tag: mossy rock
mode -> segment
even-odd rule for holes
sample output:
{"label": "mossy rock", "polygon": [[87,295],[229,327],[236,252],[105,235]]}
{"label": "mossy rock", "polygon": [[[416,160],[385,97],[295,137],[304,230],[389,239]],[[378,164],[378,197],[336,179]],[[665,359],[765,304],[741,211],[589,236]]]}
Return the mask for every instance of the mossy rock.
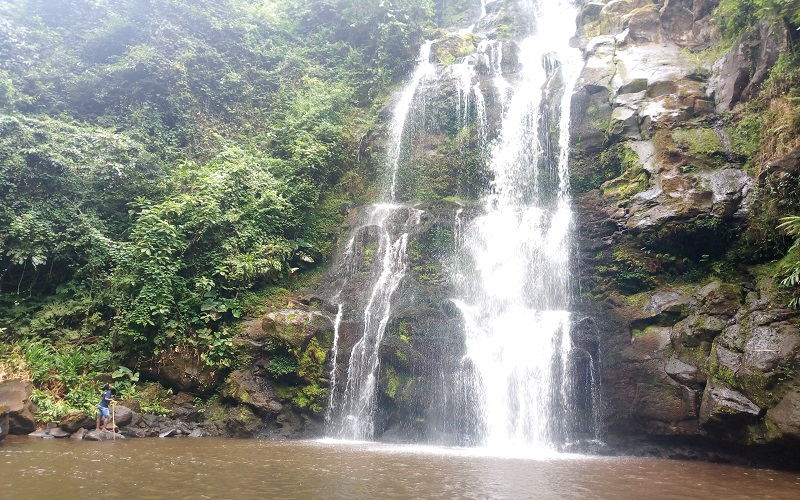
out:
{"label": "mossy rock", "polygon": [[262,377],[257,376],[250,370],[237,370],[230,374],[223,385],[221,392],[222,396],[250,406],[264,414],[278,414],[282,409],[282,405],[278,400],[270,384]]}
{"label": "mossy rock", "polygon": [[733,316],[743,302],[743,291],[740,285],[718,282],[712,282],[701,288],[698,292],[698,297],[700,304],[699,312],[712,315]]}
{"label": "mossy rock", "polygon": [[696,167],[715,168],[724,166],[726,153],[725,148],[717,134],[711,127],[701,127],[701,128],[683,129],[677,129],[672,132],[672,139],[675,147],[690,158],[684,169],[688,168],[695,164]]}
{"label": "mossy rock", "polygon": [[731,352],[715,343],[712,347],[708,360],[708,370],[711,377],[716,380],[721,382],[730,387],[739,387],[740,384],[734,368],[724,361],[729,357],[726,352],[730,353],[734,356],[738,357],[738,353]]}
{"label": "mossy rock", "polygon": [[254,437],[264,425],[264,420],[246,405],[240,405],[227,409],[225,412],[224,420],[229,431],[236,437]]}
{"label": "mossy rock", "polygon": [[432,48],[433,59],[440,64],[447,65],[453,64],[459,59],[475,52],[479,41],[478,37],[470,33],[461,35],[452,35],[443,40],[437,41]]}
{"label": "mossy rock", "polygon": [[602,194],[608,196],[612,195],[617,196],[620,203],[623,203],[634,195],[648,189],[650,176],[648,172],[642,169],[638,170],[631,169],[626,171],[619,177],[605,183],[601,186]]}
{"label": "mossy rock", "polygon": [[396,402],[403,402],[408,401],[413,390],[413,386],[416,379],[408,374],[398,370],[391,366],[385,368],[381,378],[382,390],[387,397]]}
{"label": "mossy rock", "polygon": [[265,334],[294,349],[304,349],[312,338],[322,336],[333,331],[333,324],[329,318],[316,311],[311,312],[298,309],[287,309],[269,313],[262,319],[261,327]]}

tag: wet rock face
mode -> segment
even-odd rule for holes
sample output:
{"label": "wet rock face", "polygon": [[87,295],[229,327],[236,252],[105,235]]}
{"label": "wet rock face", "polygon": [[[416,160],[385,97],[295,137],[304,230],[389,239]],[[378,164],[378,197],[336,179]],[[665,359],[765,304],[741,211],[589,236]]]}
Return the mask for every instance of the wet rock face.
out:
{"label": "wet rock face", "polygon": [[601,315],[617,317],[617,322],[606,327],[601,343],[604,364],[603,381],[607,424],[610,433],[634,432],[652,436],[669,435],[708,436],[742,442],[765,442],[797,437],[797,375],[795,369],[800,351],[799,314],[794,310],[776,309],[766,312],[760,308],[772,291],[767,283],[745,297],[741,286],[712,282],[688,296],[675,290],[656,292],[648,303],[635,308],[620,302]]}
{"label": "wet rock face", "polygon": [[[408,231],[407,256],[405,276],[394,293],[379,352],[380,364],[376,392],[378,413],[374,416],[376,438],[387,441],[434,440],[440,435],[453,435],[451,427],[457,419],[447,415],[446,401],[455,399],[445,388],[454,386],[464,351],[463,327],[461,315],[449,299],[449,276],[442,259],[452,250],[459,216],[468,219],[476,211],[472,208],[451,202],[419,203],[412,209],[419,214],[417,223],[406,225],[407,216],[401,213],[395,222]],[[326,370],[334,370],[338,381],[336,398],[342,398],[354,345],[362,338],[365,328],[365,312],[373,292],[374,276],[380,273],[382,263],[374,258],[380,233],[358,222],[362,215],[354,214],[350,234],[350,261],[335,263],[324,287],[330,302],[344,304],[339,331],[337,366],[326,366]],[[401,234],[391,231],[395,240]],[[381,317],[371,317],[377,323]]]}
{"label": "wet rock face", "polygon": [[713,31],[710,17],[718,2],[711,0],[671,0],[667,2],[616,0],[585,3],[578,23],[585,64],[573,97],[571,169],[579,229],[579,271],[584,297],[579,313],[599,324],[605,422],[609,435],[689,436],[742,443],[797,443],[800,390],[800,314],[783,306],[786,302],[770,279],[756,279],[742,269],[730,270],[725,277],[685,281],[683,286],[667,286],[666,274],[681,277],[699,261],[720,258],[732,249],[758,207],[758,188],[794,179],[800,171],[800,153],[793,151],[765,167],[757,177],[743,168],[745,160],[732,153],[730,135],[718,114],[752,97],[776,60],[782,38],[765,24],[755,28],[717,62],[701,62],[692,52],[710,47]]}

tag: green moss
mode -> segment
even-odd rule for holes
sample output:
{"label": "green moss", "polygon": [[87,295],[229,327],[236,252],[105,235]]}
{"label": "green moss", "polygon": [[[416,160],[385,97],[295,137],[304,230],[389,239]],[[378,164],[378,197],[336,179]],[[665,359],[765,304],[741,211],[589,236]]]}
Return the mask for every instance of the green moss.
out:
{"label": "green moss", "polygon": [[739,388],[739,381],[735,373],[730,369],[720,364],[717,360],[715,353],[716,349],[716,345],[714,345],[708,359],[708,367],[710,375],[716,379],[721,381],[730,387],[735,388]]}
{"label": "green moss", "polygon": [[272,385],[275,395],[282,400],[290,400],[294,397],[298,390],[298,386],[292,386],[276,383]]}
{"label": "green moss", "polygon": [[224,407],[220,403],[218,399],[208,401],[203,414],[206,421],[215,422],[220,422],[226,420],[226,412]]}
{"label": "green moss", "polygon": [[398,323],[398,328],[397,332],[400,339],[405,343],[409,343],[410,339],[410,334],[407,322],[405,320],[401,320],[399,324]]}
{"label": "green moss", "polygon": [[720,151],[721,145],[713,130],[706,128],[699,128],[697,129],[678,129],[673,131],[673,138],[675,145],[691,154],[711,154]]}
{"label": "green moss", "polygon": [[312,383],[299,388],[291,401],[300,409],[307,410],[317,414],[321,413],[324,409],[327,398],[328,390],[316,383]]}
{"label": "green moss", "polygon": [[297,373],[300,378],[310,383],[314,383],[323,375],[325,362],[327,357],[327,349],[323,348],[317,339],[313,338],[309,343],[305,351],[301,354],[298,362]]}
{"label": "green moss", "polygon": [[711,128],[707,127],[702,128],[686,129],[677,129],[672,132],[673,140],[675,145],[682,150],[692,156],[707,157],[711,159],[714,166],[721,166],[724,162],[725,149],[720,140],[716,132]]}
{"label": "green moss", "polygon": [[647,305],[652,297],[652,294],[648,292],[643,292],[635,294],[629,295],[624,297],[625,302],[630,306],[642,309]]}
{"label": "green moss", "polygon": [[433,226],[425,232],[410,242],[408,246],[408,254],[411,271],[415,274],[420,283],[426,286],[438,286],[444,283],[447,278],[442,259],[451,252],[454,246],[454,233],[449,229],[438,226]]}
{"label": "green moss", "polygon": [[663,327],[655,325],[648,325],[641,328],[634,326],[632,329],[632,333],[633,337],[638,338],[646,337],[652,335],[661,335],[661,331],[660,331]]}
{"label": "green moss", "polygon": [[604,186],[604,193],[625,193],[624,196],[629,196],[646,187],[649,182],[647,174],[643,169],[637,154],[624,143],[616,143],[595,154],[587,154],[573,151],[572,167],[570,171],[570,186],[573,191],[579,193],[586,192],[600,187],[605,182],[622,176],[617,182]]}
{"label": "green moss", "polygon": [[474,34],[468,33],[467,34],[452,36],[442,41],[437,43],[434,49],[436,59],[440,64],[447,65],[452,64],[462,57],[472,54],[475,50],[479,40]]}
{"label": "green moss", "polygon": [[398,389],[401,383],[400,377],[393,367],[387,367],[385,374],[385,386],[384,391],[387,396],[392,399],[396,397]]}
{"label": "green moss", "polygon": [[455,61],[455,57],[445,46],[439,45],[436,49],[436,58],[440,64],[447,65],[453,64]]}
{"label": "green moss", "polygon": [[379,242],[376,240],[368,240],[364,245],[362,250],[363,268],[369,268],[372,266],[378,247]]}
{"label": "green moss", "polygon": [[628,200],[634,195],[648,189],[650,175],[644,170],[635,171],[629,170],[619,177],[603,185],[602,190],[603,195],[616,195],[619,201],[623,203]]}
{"label": "green moss", "polygon": [[708,375],[708,371],[706,367],[708,360],[712,344],[708,342],[704,342],[696,347],[688,347],[680,343],[675,343],[675,352],[679,360],[690,365],[697,367],[699,372],[707,376]]}

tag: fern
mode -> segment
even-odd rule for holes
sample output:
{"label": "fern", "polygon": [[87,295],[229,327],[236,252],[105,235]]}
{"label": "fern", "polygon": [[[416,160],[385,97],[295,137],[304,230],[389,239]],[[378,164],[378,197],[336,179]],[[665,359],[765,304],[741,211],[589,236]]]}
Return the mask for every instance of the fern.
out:
{"label": "fern", "polygon": [[778,285],[783,288],[790,289],[792,296],[787,305],[791,308],[797,308],[800,304],[800,216],[794,215],[781,218],[781,222],[777,227],[789,235],[795,237],[795,240],[787,254],[787,263],[782,269],[778,277],[782,278]]}

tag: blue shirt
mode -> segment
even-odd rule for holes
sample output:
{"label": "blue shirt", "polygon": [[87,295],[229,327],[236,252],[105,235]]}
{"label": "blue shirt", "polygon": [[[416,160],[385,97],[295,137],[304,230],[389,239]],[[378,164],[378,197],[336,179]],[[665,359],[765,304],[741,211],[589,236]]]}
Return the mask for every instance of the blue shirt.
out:
{"label": "blue shirt", "polygon": [[113,396],[112,392],[109,388],[108,390],[104,391],[99,406],[107,408],[108,407]]}

